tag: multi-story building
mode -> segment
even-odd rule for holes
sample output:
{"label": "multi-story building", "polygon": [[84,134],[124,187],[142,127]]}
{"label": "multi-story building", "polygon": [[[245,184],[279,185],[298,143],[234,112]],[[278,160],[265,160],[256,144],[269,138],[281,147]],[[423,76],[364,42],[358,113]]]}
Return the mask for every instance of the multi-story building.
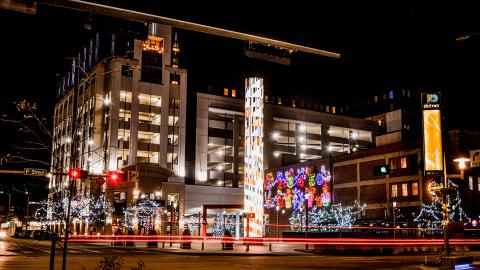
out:
{"label": "multi-story building", "polygon": [[[57,173],[49,182],[51,202],[66,198],[65,188],[69,180],[63,173],[74,166],[90,172],[90,177],[75,182],[75,200],[79,201],[95,194],[104,194],[112,208],[103,210],[101,222],[76,219],[74,225],[75,233],[103,232],[109,233],[126,226],[139,230],[154,229],[162,233],[176,233],[185,226],[200,229],[198,220],[211,221],[211,214],[225,209],[235,213],[238,220],[244,207],[245,189],[252,191],[256,188],[245,184],[245,153],[252,150],[252,143],[262,149],[256,152],[257,165],[266,169],[318,158],[356,152],[371,147],[375,131],[373,121],[339,115],[330,107],[325,111],[291,101],[265,95],[251,98],[248,104],[262,107],[262,115],[253,107],[246,107],[244,89],[223,89],[219,94],[207,94],[191,88],[187,97],[187,71],[179,67],[179,44],[171,27],[151,23],[147,35],[130,37],[109,34],[97,35],[72,63],[72,71],[61,82],[59,89],[61,97],[55,106],[54,137],[52,161],[52,171]],[[125,171],[126,181],[121,183],[105,183],[103,175],[116,170]],[[140,221],[139,212],[147,201],[153,210],[146,221]],[[252,131],[245,122],[253,122],[262,130],[262,136]],[[246,111],[258,119],[245,120]],[[85,211],[92,211],[90,205],[85,205]],[[212,229],[210,225],[205,228],[204,234]],[[99,50],[106,45],[110,50]],[[247,136],[250,144],[246,150]]]}
{"label": "multi-story building", "polygon": [[[202,199],[210,204],[222,204],[243,205],[244,189],[250,189],[245,184],[246,137],[245,128],[246,100],[243,93],[239,93],[238,89],[225,89],[218,94],[196,92],[197,100],[195,146],[195,177],[187,181],[186,189],[217,190],[234,192],[238,195],[228,200],[223,196],[215,195],[209,196],[205,195]],[[265,170],[299,162],[306,162],[324,157],[328,157],[351,153],[370,147],[374,136],[374,125],[372,121],[300,108],[288,104],[283,104],[277,100],[273,102],[265,96],[263,107],[263,122],[262,157],[261,166]],[[186,203],[185,207],[186,215],[195,215],[202,201],[189,200],[190,195],[186,192],[185,197]]]}
{"label": "multi-story building", "polygon": [[[127,175],[128,183],[122,187],[108,186],[113,201],[127,208],[127,199],[149,198],[158,200],[169,197],[179,199],[175,194],[161,194],[163,181],[179,182],[184,175],[186,111],[186,93],[187,71],[178,67],[179,46],[170,27],[151,23],[147,37],[137,39],[109,33],[98,34],[72,63],[72,71],[62,80],[59,93],[63,95],[56,104],[54,112],[54,138],[52,160],[52,168],[54,172],[64,172],[73,167],[85,169],[92,175],[104,175],[109,171],[124,169],[136,171]],[[55,200],[64,196],[63,192],[66,184],[66,176],[57,173],[50,181],[50,199]],[[77,196],[90,196],[93,190],[95,176],[75,183]],[[77,232],[89,231],[88,224],[78,224]],[[101,181],[98,188],[103,192],[107,191],[107,187]],[[109,53],[102,53],[102,48],[108,44],[110,48]]]}

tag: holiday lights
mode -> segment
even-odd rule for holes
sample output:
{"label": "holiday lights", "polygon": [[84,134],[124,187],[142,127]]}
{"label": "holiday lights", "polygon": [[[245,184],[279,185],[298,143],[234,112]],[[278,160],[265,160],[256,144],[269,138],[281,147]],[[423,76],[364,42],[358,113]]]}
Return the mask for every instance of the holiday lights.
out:
{"label": "holiday lights", "polygon": [[[414,220],[417,224],[418,227],[425,228],[443,228],[443,220],[442,201],[437,195],[435,191],[439,185],[433,181],[428,185],[429,194],[432,196],[432,200],[430,203],[421,205],[421,210],[418,216]],[[455,221],[464,222],[465,224],[470,222],[471,220],[464,211],[462,206],[462,202],[458,185],[449,180],[448,185],[456,190],[455,196],[452,195],[448,196],[449,216],[448,214],[449,221]]]}
{"label": "holiday lights", "polygon": [[142,199],[135,205],[129,207],[124,210],[124,223],[126,228],[132,228],[138,225],[139,227],[144,228],[151,230],[155,228],[156,221],[161,215],[160,205],[156,201],[148,199]]}
{"label": "holiday lights", "polygon": [[[230,233],[230,235],[235,235],[237,222],[236,219],[236,214],[232,213],[217,213],[215,216],[213,226],[213,236],[220,237],[225,235],[225,230],[228,230]],[[240,235],[243,235],[243,219],[240,219],[240,225],[239,223],[240,229]]]}
{"label": "holiday lights", "polygon": [[[315,205],[312,209],[309,209],[308,220],[309,232],[338,232],[341,228],[350,227],[353,225],[357,218],[356,217],[366,208],[366,204],[361,205],[358,201],[349,206],[344,206],[341,204],[335,204],[328,207],[319,207]],[[289,219],[292,231],[305,231],[305,213],[300,210],[298,211],[294,211]]]}

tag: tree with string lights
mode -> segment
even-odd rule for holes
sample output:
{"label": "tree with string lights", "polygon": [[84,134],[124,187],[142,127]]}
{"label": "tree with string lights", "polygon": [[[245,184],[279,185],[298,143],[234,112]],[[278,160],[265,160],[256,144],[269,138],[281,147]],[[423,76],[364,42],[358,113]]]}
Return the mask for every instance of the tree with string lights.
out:
{"label": "tree with string lights", "polygon": [[[421,210],[418,216],[414,220],[418,227],[423,228],[443,228],[443,213],[442,209],[443,203],[441,199],[437,194],[431,187],[435,185],[433,182],[428,188],[429,193],[432,197],[432,202],[425,204],[425,203],[421,205]],[[449,220],[454,221],[466,223],[470,222],[471,220],[468,216],[463,209],[460,191],[457,184],[450,180],[448,182],[449,186],[455,189],[455,194],[448,196],[448,206]]]}

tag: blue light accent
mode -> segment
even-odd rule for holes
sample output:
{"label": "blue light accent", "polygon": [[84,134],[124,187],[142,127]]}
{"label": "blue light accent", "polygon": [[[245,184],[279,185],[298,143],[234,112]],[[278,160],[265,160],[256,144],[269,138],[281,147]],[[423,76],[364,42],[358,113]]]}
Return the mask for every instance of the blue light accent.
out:
{"label": "blue light accent", "polygon": [[389,91],[389,98],[392,99],[394,98],[394,92],[393,91]]}
{"label": "blue light accent", "polygon": [[455,265],[455,270],[464,269],[471,269],[471,268],[470,264],[462,264],[460,265]]}

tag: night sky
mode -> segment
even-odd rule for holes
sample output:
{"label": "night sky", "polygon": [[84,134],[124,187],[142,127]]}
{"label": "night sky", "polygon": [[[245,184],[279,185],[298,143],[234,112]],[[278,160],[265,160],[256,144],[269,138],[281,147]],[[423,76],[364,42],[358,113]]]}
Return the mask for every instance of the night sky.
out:
{"label": "night sky", "polygon": [[[294,55],[290,66],[279,66],[246,58],[243,53],[243,42],[210,37],[204,34],[179,32],[182,49],[182,56],[180,65],[188,69],[192,85],[200,90],[207,85],[216,83],[235,86],[242,83],[245,76],[251,74],[267,74],[271,81],[265,82],[271,87],[266,90],[279,95],[296,94],[317,99],[325,104],[336,103],[386,92],[391,89],[406,89],[419,92],[426,91],[441,91],[445,100],[445,123],[449,129],[460,127],[479,130],[479,121],[475,121],[477,100],[472,95],[479,92],[480,36],[459,42],[454,39],[468,32],[480,32],[478,9],[471,6],[422,6],[401,2],[389,5],[369,4],[319,4],[297,1],[290,3],[262,4],[254,3],[254,7],[245,2],[218,4],[177,2],[168,4],[144,0],[138,1],[114,1],[115,5],[139,10],[164,16],[245,32],[258,34],[300,44],[341,53],[342,59],[332,59],[298,53]],[[13,101],[25,98],[38,102],[41,114],[50,119],[55,101],[57,77],[65,72],[68,62],[67,57],[75,55],[91,33],[83,27],[88,15],[60,9],[39,7],[38,15],[34,16],[0,10],[0,27],[2,60],[0,114],[13,114]],[[16,138],[14,130],[2,127],[5,133],[0,152],[4,152],[11,147],[10,141]]]}

